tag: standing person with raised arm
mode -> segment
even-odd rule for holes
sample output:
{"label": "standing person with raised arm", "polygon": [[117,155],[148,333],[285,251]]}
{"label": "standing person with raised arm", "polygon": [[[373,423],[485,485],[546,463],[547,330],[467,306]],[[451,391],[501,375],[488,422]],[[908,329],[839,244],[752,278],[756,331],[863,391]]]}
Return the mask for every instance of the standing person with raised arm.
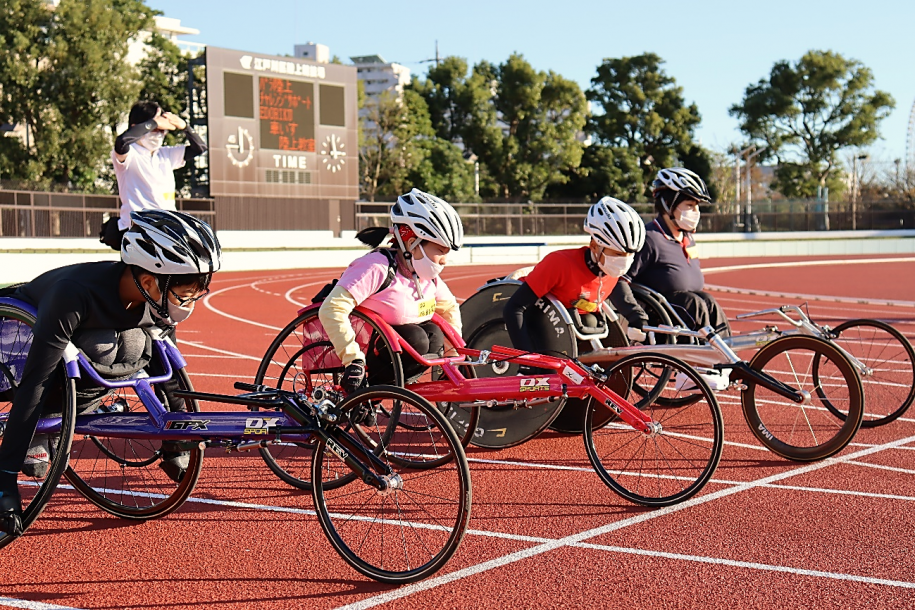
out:
{"label": "standing person with raised arm", "polygon": [[[119,219],[112,218],[103,225],[100,234],[100,241],[115,250],[120,250],[122,237],[130,225],[130,212],[150,209],[175,210],[176,188],[174,171],[208,150],[205,143],[179,116],[166,111],[154,101],[140,101],[131,108],[128,119],[129,128],[116,138],[111,157],[117,179],[121,207]],[[167,131],[183,130],[189,143],[175,146],[162,146]]]}

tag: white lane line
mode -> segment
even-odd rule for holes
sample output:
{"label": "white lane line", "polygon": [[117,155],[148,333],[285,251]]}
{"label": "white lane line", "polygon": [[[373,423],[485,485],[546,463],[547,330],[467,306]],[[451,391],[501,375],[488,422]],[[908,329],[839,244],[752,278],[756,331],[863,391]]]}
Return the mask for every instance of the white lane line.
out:
{"label": "white lane line", "polygon": [[201,349],[215,352],[221,354],[238,358],[260,362],[261,358],[238,353],[211,347],[199,342],[193,342],[181,339],[179,339],[178,343],[192,346]]}
{"label": "white lane line", "polygon": [[706,268],[702,270],[705,274],[710,274],[738,270],[773,268],[808,267],[811,266],[830,266],[838,264],[844,265],[855,264],[866,264],[896,262],[915,262],[915,257],[908,257],[883,258],[865,259],[830,259],[824,260],[802,261],[780,262],[776,263],[770,262],[766,263],[746,264]]}
{"label": "white lane line", "polygon": [[854,461],[849,463],[857,466],[861,466],[876,469],[885,470],[907,474],[915,474],[915,470],[889,466],[886,465],[874,464],[863,462]]}
{"label": "white lane line", "polygon": [[[843,495],[859,497],[896,500],[905,501],[915,501],[915,497],[892,494],[885,494],[860,491],[810,487],[804,486],[792,486],[788,485],[772,484],[763,487],[777,489],[818,493],[837,495]],[[857,462],[849,462],[853,465]]]}
{"label": "white lane line", "polygon": [[492,570],[519,561],[631,526],[639,524],[706,503],[795,476],[812,472],[900,445],[915,441],[915,435],[880,446],[856,452],[842,457],[832,458],[729,488],[693,498],[679,504],[644,513],[576,534],[515,552],[469,567],[367,598],[354,603],[339,607],[338,610],[361,610],[370,608],[453,582]]}
{"label": "white lane line", "polygon": [[797,575],[848,581],[905,588],[915,588],[915,582],[893,580],[869,577],[850,574],[828,572],[783,566],[733,560],[712,557],[689,555],[631,548],[601,545],[586,543],[569,545],[574,547],[619,553],[711,564],[756,570],[787,573]]}
{"label": "white lane line", "polygon": [[33,610],[82,610],[73,607],[33,601],[21,600],[13,598],[4,597],[0,597],[0,606]]}
{"label": "white lane line", "polygon": [[211,304],[210,301],[214,296],[222,294],[235,289],[246,287],[248,285],[237,285],[239,286],[234,286],[212,292],[205,297],[203,301],[205,307],[218,315],[237,321],[277,331],[283,330],[282,328],[264,324],[229,314],[220,310]]}

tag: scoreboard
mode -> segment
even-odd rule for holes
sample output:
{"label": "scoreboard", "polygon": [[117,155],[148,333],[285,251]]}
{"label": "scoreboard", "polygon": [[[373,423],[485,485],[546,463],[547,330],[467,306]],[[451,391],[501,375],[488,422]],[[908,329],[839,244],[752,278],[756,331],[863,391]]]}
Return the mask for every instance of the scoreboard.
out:
{"label": "scoreboard", "polygon": [[268,56],[212,47],[206,47],[207,126],[209,159],[210,195],[355,200],[358,196],[357,91],[355,66],[320,64],[296,58]]}

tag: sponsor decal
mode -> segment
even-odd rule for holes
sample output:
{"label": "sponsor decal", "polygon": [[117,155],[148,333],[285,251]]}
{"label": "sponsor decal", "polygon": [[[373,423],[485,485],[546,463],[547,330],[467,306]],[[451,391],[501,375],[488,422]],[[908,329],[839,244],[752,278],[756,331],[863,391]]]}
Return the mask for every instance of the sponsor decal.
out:
{"label": "sponsor decal", "polygon": [[572,369],[566,364],[561,373],[562,375],[571,381],[576,384],[580,384],[584,381],[584,377]]}
{"label": "sponsor decal", "polygon": [[520,386],[520,392],[525,392],[548,391],[550,389],[548,377],[532,377],[530,378],[522,378],[519,380]]}
{"label": "sponsor decal", "polygon": [[165,429],[172,430],[208,430],[207,425],[212,420],[183,420],[179,421],[170,421],[166,423]]}
{"label": "sponsor decal", "polygon": [[277,427],[281,418],[277,417],[253,417],[246,419],[244,434],[268,434],[270,428]]}
{"label": "sponsor decal", "polygon": [[328,438],[326,442],[327,448],[331,450],[336,456],[342,460],[345,460],[348,455],[344,448],[331,438]]}

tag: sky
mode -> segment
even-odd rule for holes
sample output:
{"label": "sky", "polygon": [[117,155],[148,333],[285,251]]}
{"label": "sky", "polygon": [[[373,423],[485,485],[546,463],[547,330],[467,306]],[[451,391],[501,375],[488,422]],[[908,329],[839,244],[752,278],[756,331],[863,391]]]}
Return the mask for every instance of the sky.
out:
{"label": "sky", "polygon": [[915,100],[915,64],[909,40],[915,20],[915,3],[910,0],[824,1],[805,0],[753,2],[698,0],[689,2],[662,0],[617,2],[462,0],[446,2],[336,0],[324,2],[297,0],[147,0],[147,5],[201,32],[181,39],[222,47],[266,54],[291,55],[295,44],[315,42],[330,46],[330,54],[342,57],[376,54],[409,67],[415,76],[425,74],[437,42],[441,56],[458,55],[472,64],[482,60],[500,64],[514,52],[521,53],[538,70],[552,70],[588,88],[601,60],[652,52],[663,58],[666,73],[676,79],[687,102],[696,103],[703,119],[697,133],[704,146],[721,152],[741,139],[736,120],[728,114],[728,107],[740,101],[747,86],[767,77],[776,60],[797,61],[808,49],[831,50],[861,62],[873,71],[875,88],[891,93],[897,105],[880,127],[882,139],[866,151],[874,162],[887,164],[905,156],[909,114]]}

